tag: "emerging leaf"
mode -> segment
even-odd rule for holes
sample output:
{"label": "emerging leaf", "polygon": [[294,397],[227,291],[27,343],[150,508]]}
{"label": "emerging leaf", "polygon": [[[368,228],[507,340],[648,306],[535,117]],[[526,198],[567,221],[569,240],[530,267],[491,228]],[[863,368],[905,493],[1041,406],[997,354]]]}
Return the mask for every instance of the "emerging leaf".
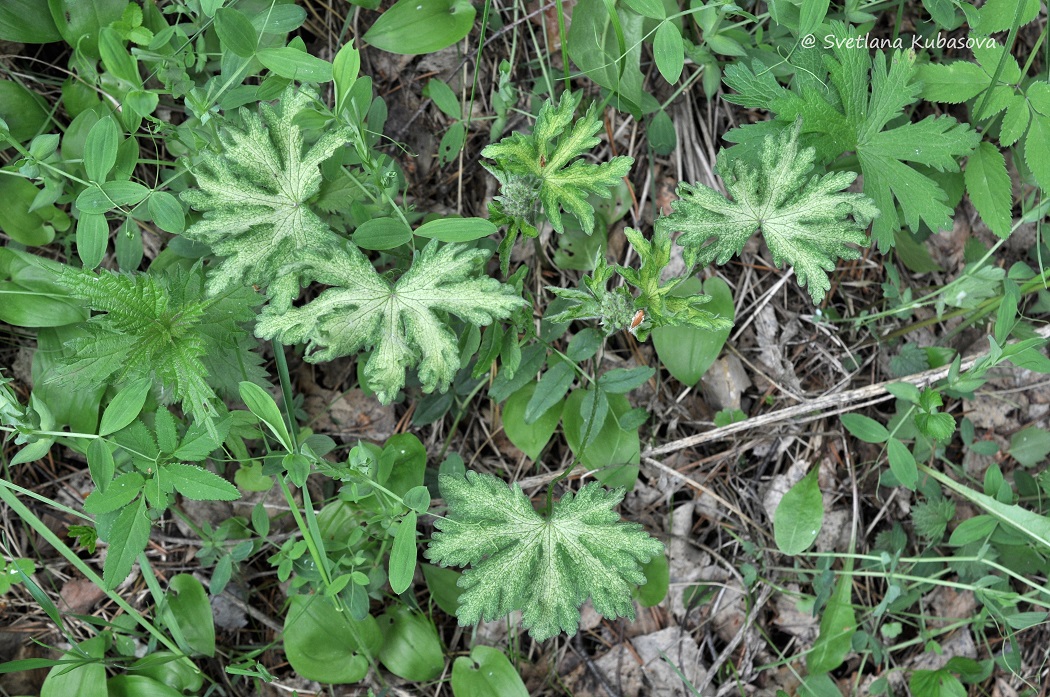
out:
{"label": "emerging leaf", "polygon": [[798,137],[802,124],[798,120],[792,129],[766,137],[757,169],[735,159],[731,164],[724,155],[718,159],[717,169],[732,200],[701,184],[682,184],[678,189],[679,200],[672,203],[673,213],[656,221],[658,229],[683,232],[678,241],[685,249],[687,264],[724,263],[740,252],[753,233],[760,229],[778,267],[785,260],[793,266],[800,285],[807,285],[815,303],[819,303],[831,285],[827,273],[834,270],[836,259],[857,259],[860,251],[850,245],[868,245],[865,229],[879,211],[868,197],[862,194],[841,192],[858,176],[850,171],[809,177],[815,155],[814,148],[799,149]]}
{"label": "emerging leaf", "polygon": [[549,519],[538,515],[517,484],[510,488],[494,476],[468,471],[465,478],[449,475],[440,476],[440,490],[449,508],[446,517],[436,520],[436,532],[425,556],[445,566],[473,566],[462,574],[459,584],[464,590],[457,615],[462,626],[497,619],[516,609],[523,611],[523,625],[537,641],[547,639],[562,631],[574,636],[580,619],[579,607],[590,597],[596,610],[606,617],[633,616],[630,584],[644,584],[645,578],[640,565],[663,552],[663,545],[644,531],[641,525],[623,522],[613,508],[624,497],[624,490],[608,491],[595,482],[584,486],[575,496],[568,494],[555,504]]}
{"label": "emerging leaf", "polygon": [[603,125],[594,108],[571,126],[579,100],[566,91],[557,106],[548,101],[540,110],[532,134],[515,133],[497,143],[491,144],[482,151],[482,156],[494,161],[483,165],[501,183],[501,193],[492,205],[492,219],[497,225],[510,224],[509,242],[501,246],[501,260],[509,255],[509,247],[519,232],[528,237],[536,236],[536,200],[542,204],[543,212],[557,232],[564,233],[563,210],[575,216],[588,234],[594,230],[594,209],[586,198],[591,194],[606,198],[611,196],[611,190],[632,166],[634,158],[619,156],[600,164],[591,164],[580,158],[601,142],[595,135]]}
{"label": "emerging leaf", "polygon": [[448,326],[444,313],[451,313],[471,324],[482,326],[508,316],[525,303],[513,287],[476,273],[487,252],[453,244],[440,246],[432,240],[419,254],[408,271],[393,285],[378,273],[356,246],[345,243],[334,256],[307,261],[315,270],[315,279],[331,287],[305,306],[279,313],[268,305],[256,328],[261,338],[276,338],[285,343],[308,342],[306,359],[314,363],[372,348],[364,373],[369,386],[385,404],[390,402],[405,383],[405,369],[416,366],[425,392],[447,389],[460,365],[458,339]]}
{"label": "emerging leaf", "polygon": [[181,196],[195,208],[205,212],[204,218],[185,231],[184,236],[210,245],[214,254],[224,258],[209,280],[209,291],[217,294],[231,287],[252,284],[268,287],[269,303],[281,311],[289,306],[312,277],[309,266],[288,264],[299,255],[310,252],[317,257],[338,254],[341,239],[311,208],[308,201],[319,191],[322,181],[320,165],[352,137],[346,129],[327,130],[304,154],[304,136],[294,119],[318,99],[311,90],[288,88],[275,107],[265,103],[260,105],[261,116],[241,108],[242,129],[228,127],[220,136],[224,152],[204,152],[202,165],[195,169],[198,188],[185,191]]}

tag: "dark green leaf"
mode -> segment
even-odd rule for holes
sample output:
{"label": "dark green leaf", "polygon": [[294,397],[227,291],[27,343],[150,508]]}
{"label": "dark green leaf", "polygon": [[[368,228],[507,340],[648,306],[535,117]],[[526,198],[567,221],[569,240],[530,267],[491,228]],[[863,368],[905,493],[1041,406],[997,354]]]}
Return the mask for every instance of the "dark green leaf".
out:
{"label": "dark green leaf", "polygon": [[224,48],[243,58],[249,58],[254,55],[258,46],[258,35],[255,28],[245,14],[238,10],[231,7],[219,8],[215,14],[214,21],[216,32]]}
{"label": "dark green leaf", "polygon": [[530,424],[534,423],[554,405],[565,396],[575,377],[575,372],[571,364],[561,361],[548,368],[541,378],[535,391],[525,408],[524,419],[525,423]]}
{"label": "dark green leaf", "polygon": [[239,384],[239,394],[249,410],[263,422],[273,433],[287,450],[292,450],[292,443],[284,420],[274,400],[267,392],[252,382],[244,381]]}
{"label": "dark green leaf", "polygon": [[852,638],[857,628],[856,617],[851,603],[852,577],[844,573],[838,580],[821,619],[819,636],[806,660],[810,674],[825,673],[835,669],[842,663],[851,648]]}
{"label": "dark green leaf", "polygon": [[655,371],[652,367],[643,366],[629,369],[612,369],[602,374],[598,380],[598,387],[609,394],[622,394],[638,388],[653,376]]}
{"label": "dark green leaf", "polygon": [[112,116],[107,115],[93,125],[86,138],[84,152],[84,165],[89,179],[100,184],[105,181],[106,177],[116,163],[118,147],[121,139],[121,135],[115,120]]}
{"label": "dark green leaf", "polygon": [[537,384],[534,380],[513,394],[505,403],[502,417],[504,431],[512,443],[534,461],[538,458],[540,453],[549,441],[557,427],[561,417],[564,400],[559,399],[530,424],[525,421],[526,408],[536,391]]}
{"label": "dark green leaf", "polygon": [[324,83],[332,80],[332,64],[308,53],[287,46],[285,47],[261,49],[255,55],[265,67],[277,75],[302,82],[315,83]]}
{"label": "dark green leaf", "polygon": [[664,21],[659,25],[654,39],[653,54],[658,69],[662,77],[672,85],[679,80],[684,66],[684,45],[680,30],[672,21]]}
{"label": "dark green leaf", "polygon": [[[7,80],[0,80],[0,124],[6,123],[6,129],[10,134],[10,138],[18,142],[28,141],[46,128],[49,116],[39,97],[18,83]],[[0,151],[7,147],[7,143],[0,137]],[[0,128],[0,134],[5,129]]]}
{"label": "dark green leaf", "polygon": [[171,578],[166,599],[170,618],[176,622],[188,646],[185,647],[189,652],[213,657],[215,651],[215,633],[211,605],[204,588],[198,580],[189,574],[178,574]]}
{"label": "dark green leaf", "polygon": [[362,621],[353,620],[347,612],[338,612],[328,599],[317,595],[293,595],[286,615],[283,634],[285,654],[294,671],[304,678],[331,684],[355,683],[364,678],[370,668],[369,657],[377,655],[382,643],[382,636],[374,618],[368,614]]}
{"label": "dark green leaf", "polygon": [[472,650],[470,656],[460,656],[454,660],[451,679],[453,694],[457,697],[528,697],[529,693],[514,667],[500,650],[478,644]]}
{"label": "dark green leaf", "polygon": [[102,437],[91,441],[87,450],[87,459],[90,476],[98,492],[104,494],[115,476],[115,462],[109,445]]}
{"label": "dark green leaf", "polygon": [[442,645],[433,622],[421,613],[412,611],[404,607],[400,607],[383,614],[377,619],[384,636],[383,645],[378,656],[381,663],[391,672],[401,678],[416,682],[424,682],[436,678],[441,672],[445,665]]}
{"label": "dark green leaf", "polygon": [[40,44],[60,41],[62,37],[58,30],[46,4],[38,0],[5,0],[0,6],[0,40],[28,44]]}

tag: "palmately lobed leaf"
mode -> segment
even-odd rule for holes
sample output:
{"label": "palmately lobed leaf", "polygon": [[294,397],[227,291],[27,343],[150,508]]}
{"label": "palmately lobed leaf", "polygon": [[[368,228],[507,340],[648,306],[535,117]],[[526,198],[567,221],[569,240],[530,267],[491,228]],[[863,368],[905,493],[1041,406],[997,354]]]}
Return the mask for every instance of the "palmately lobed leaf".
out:
{"label": "palmately lobed leaf", "polygon": [[289,87],[275,106],[261,104],[259,114],[241,108],[242,128],[228,127],[220,135],[223,152],[204,152],[201,164],[194,169],[198,188],[184,191],[181,197],[205,216],[182,233],[188,238],[208,244],[215,255],[224,258],[209,280],[209,291],[216,294],[234,286],[253,284],[266,287],[271,304],[280,310],[291,306],[301,287],[312,279],[310,268],[301,264],[289,266],[287,262],[306,252],[321,257],[338,253],[341,239],[311,208],[308,201],[319,191],[322,181],[320,165],[352,137],[347,129],[328,130],[304,152],[304,135],[294,119],[318,99],[310,89]]}
{"label": "palmately lobed leaf", "polygon": [[405,370],[416,366],[424,391],[446,390],[460,366],[458,339],[446,323],[445,314],[454,315],[473,325],[483,326],[508,316],[525,303],[513,287],[478,273],[487,252],[454,243],[443,246],[432,240],[418,255],[409,269],[394,285],[376,272],[371,263],[353,244],[345,243],[336,255],[304,261],[312,266],[315,280],[331,287],[305,306],[280,313],[267,306],[255,330],[261,338],[276,338],[285,343],[307,343],[306,360],[313,362],[327,361],[365,349],[373,349],[364,369],[365,380],[382,402],[389,403],[405,383]]}
{"label": "palmately lobed leaf", "polygon": [[573,636],[579,627],[580,607],[589,597],[597,611],[607,617],[634,617],[630,585],[646,582],[640,566],[663,552],[663,544],[646,533],[640,524],[623,522],[613,508],[624,498],[624,489],[609,491],[594,482],[556,502],[549,518],[540,516],[517,484],[509,487],[495,476],[468,471],[465,478],[443,474],[438,482],[449,511],[435,522],[436,531],[425,556],[445,566],[473,566],[464,572],[459,583],[463,590],[457,615],[462,626],[497,619],[515,610],[522,610],[523,625],[537,641],[565,632]]}
{"label": "palmately lobed leaf", "polygon": [[659,219],[656,226],[665,232],[678,231],[682,233],[678,241],[685,249],[687,263],[724,263],[741,251],[752,234],[760,230],[777,266],[785,261],[793,266],[800,285],[807,286],[815,303],[819,303],[831,285],[827,273],[834,270],[837,259],[857,259],[860,253],[853,245],[868,245],[865,228],[880,212],[866,195],[841,191],[852,183],[857,175],[849,171],[809,177],[814,160],[814,148],[800,149],[798,143],[801,126],[800,120],[789,130],[765,138],[757,169],[739,160],[727,166],[725,158],[719,158],[717,169],[732,199],[702,184],[682,184],[678,190],[679,200],[672,203],[673,214]]}
{"label": "palmately lobed leaf", "polygon": [[[532,135],[515,133],[499,142],[486,146],[481,155],[494,163],[483,165],[501,182],[504,198],[509,194],[508,184],[514,177],[527,177],[539,182],[539,198],[543,205],[543,211],[553,228],[560,233],[564,232],[563,210],[576,217],[585,231],[594,229],[594,209],[586,199],[591,194],[606,198],[611,197],[611,190],[633,165],[633,158],[620,156],[598,165],[578,159],[601,142],[595,135],[603,125],[593,108],[573,124],[573,119],[579,100],[566,91],[557,105],[549,102],[540,109]],[[505,201],[499,212],[509,215],[528,207],[515,201]],[[526,222],[529,226],[536,223],[531,220]]]}

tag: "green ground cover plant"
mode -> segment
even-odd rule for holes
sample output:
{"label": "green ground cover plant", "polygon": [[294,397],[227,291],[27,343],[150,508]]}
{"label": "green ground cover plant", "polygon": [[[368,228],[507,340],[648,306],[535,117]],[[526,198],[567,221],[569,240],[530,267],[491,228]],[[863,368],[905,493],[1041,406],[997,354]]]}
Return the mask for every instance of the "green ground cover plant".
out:
{"label": "green ground cover plant", "polygon": [[355,1],[339,9],[307,0],[12,0],[0,7],[0,318],[7,340],[1,365],[0,614],[30,618],[0,633],[0,693],[56,697],[287,694],[803,694],[1039,694],[1050,605],[1047,355],[1050,92],[1046,12],[1038,2],[951,2],[583,0],[546,6],[441,0]]}

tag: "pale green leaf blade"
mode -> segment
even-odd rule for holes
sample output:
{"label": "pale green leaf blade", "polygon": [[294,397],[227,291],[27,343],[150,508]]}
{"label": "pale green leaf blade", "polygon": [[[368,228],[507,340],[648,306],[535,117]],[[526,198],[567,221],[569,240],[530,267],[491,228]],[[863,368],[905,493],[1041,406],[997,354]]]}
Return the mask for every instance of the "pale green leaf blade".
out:
{"label": "pale green leaf blade", "polygon": [[774,513],[774,536],[777,546],[783,553],[794,556],[802,553],[813,544],[822,526],[824,511],[822,497],[818,483],[819,466],[813,465],[807,475],[785,493]]}

